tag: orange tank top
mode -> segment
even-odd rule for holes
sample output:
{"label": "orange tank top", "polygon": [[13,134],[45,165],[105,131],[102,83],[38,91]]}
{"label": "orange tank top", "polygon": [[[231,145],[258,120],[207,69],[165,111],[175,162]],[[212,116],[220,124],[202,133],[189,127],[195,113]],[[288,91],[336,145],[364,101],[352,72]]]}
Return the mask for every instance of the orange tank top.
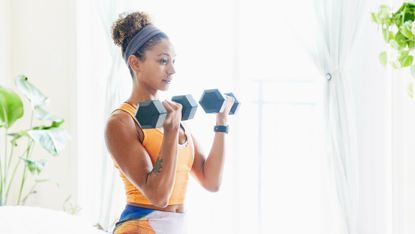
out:
{"label": "orange tank top", "polygon": [[[182,145],[178,145],[177,159],[176,164],[175,178],[173,190],[168,202],[168,205],[178,204],[182,204],[184,203],[190,171],[192,167],[194,156],[194,146],[190,135],[183,127],[187,141]],[[153,167],[159,154],[163,138],[163,133],[158,129],[143,129],[144,137],[142,144],[150,156],[153,164]],[[133,185],[114,161],[115,167],[119,170],[121,178],[124,184],[126,195],[126,199],[128,203],[152,205],[151,201],[145,197],[145,196],[137,187]],[[127,112],[133,118],[137,125],[139,124],[135,117],[136,112],[136,108],[127,103],[123,103],[117,110],[121,110]]]}

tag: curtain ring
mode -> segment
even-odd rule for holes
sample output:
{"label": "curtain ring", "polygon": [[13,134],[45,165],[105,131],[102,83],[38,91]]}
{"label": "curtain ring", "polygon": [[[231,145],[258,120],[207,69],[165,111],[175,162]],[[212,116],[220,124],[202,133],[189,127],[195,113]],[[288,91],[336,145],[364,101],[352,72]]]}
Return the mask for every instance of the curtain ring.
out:
{"label": "curtain ring", "polygon": [[330,73],[326,73],[325,76],[328,81],[330,81],[332,78],[332,74]]}

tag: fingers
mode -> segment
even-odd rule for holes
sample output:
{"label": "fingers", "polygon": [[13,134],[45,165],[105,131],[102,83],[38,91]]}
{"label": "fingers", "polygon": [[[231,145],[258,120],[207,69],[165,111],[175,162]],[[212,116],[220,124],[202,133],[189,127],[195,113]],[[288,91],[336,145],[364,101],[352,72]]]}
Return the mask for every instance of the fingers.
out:
{"label": "fingers", "polygon": [[167,100],[164,100],[162,103],[163,105],[166,109],[168,113],[175,111],[181,110],[182,109],[182,105],[178,103]]}
{"label": "fingers", "polygon": [[169,104],[169,101],[165,100],[164,100],[162,103],[165,108],[167,112],[168,113],[172,112],[174,110],[170,102]]}
{"label": "fingers", "polygon": [[170,120],[171,119],[176,119],[176,118],[180,121],[181,118],[182,106],[181,104],[167,100],[165,100],[162,102],[167,112],[167,115],[166,119]]}
{"label": "fingers", "polygon": [[235,98],[231,96],[226,96],[227,107],[228,106],[232,106],[234,104],[235,100]]}
{"label": "fingers", "polygon": [[221,112],[225,114],[228,114],[230,111],[235,101],[235,98],[231,96],[226,95],[225,98],[225,102],[223,110]]}

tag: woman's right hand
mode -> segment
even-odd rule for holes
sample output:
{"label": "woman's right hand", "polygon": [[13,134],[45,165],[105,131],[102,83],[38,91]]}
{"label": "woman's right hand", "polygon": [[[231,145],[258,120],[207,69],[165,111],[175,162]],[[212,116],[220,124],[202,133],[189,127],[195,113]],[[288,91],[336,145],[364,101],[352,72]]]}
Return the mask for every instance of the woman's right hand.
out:
{"label": "woman's right hand", "polygon": [[162,102],[162,103],[165,108],[167,112],[167,115],[165,120],[163,124],[163,128],[165,132],[172,132],[176,131],[178,132],[182,115],[182,105],[178,103],[167,100],[166,100]]}

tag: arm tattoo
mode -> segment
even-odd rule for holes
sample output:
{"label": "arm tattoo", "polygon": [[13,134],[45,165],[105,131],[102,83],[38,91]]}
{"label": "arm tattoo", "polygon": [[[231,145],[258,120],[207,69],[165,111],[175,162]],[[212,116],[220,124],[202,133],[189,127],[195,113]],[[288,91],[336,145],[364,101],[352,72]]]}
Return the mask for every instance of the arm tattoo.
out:
{"label": "arm tattoo", "polygon": [[163,163],[163,158],[162,160],[159,156],[156,161],[152,171],[148,174],[150,175],[152,174],[159,173],[161,171]]}

